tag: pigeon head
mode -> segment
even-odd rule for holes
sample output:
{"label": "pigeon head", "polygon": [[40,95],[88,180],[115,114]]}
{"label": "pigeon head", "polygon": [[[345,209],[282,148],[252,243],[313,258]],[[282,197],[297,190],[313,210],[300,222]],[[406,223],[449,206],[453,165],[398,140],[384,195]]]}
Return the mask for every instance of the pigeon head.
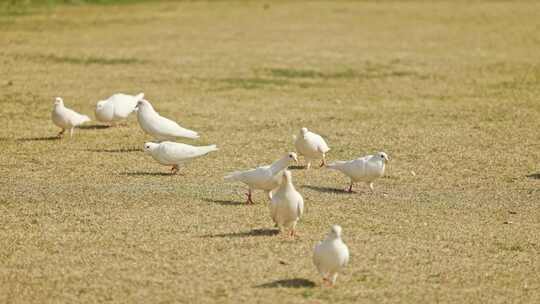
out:
{"label": "pigeon head", "polygon": [[103,109],[103,108],[105,105],[106,101],[104,100],[100,101],[99,101],[96,106],[97,109],[99,110]]}
{"label": "pigeon head", "polygon": [[329,235],[330,237],[335,238],[341,238],[342,229],[341,226],[337,225],[332,225]]}
{"label": "pigeon head", "polygon": [[138,110],[144,109],[147,108],[152,108],[152,106],[149,101],[145,100],[146,99],[142,99],[138,101],[136,106],[135,109]]}
{"label": "pigeon head", "polygon": [[55,100],[54,105],[58,106],[62,106],[64,105],[63,100],[61,97],[56,97]]}
{"label": "pigeon head", "polygon": [[151,142],[146,142],[144,145],[143,150],[144,148],[144,152],[149,153],[159,146],[159,144]]}
{"label": "pigeon head", "polygon": [[304,127],[302,127],[301,130],[301,134],[304,135],[308,132],[308,129]]}
{"label": "pigeon head", "polygon": [[377,152],[375,156],[378,161],[379,159],[383,161],[383,162],[387,162],[391,160],[389,159],[388,155],[384,152]]}
{"label": "pigeon head", "polygon": [[287,157],[289,161],[293,160],[296,162],[294,163],[298,163],[298,161],[297,154],[294,152],[289,152],[287,155]]}

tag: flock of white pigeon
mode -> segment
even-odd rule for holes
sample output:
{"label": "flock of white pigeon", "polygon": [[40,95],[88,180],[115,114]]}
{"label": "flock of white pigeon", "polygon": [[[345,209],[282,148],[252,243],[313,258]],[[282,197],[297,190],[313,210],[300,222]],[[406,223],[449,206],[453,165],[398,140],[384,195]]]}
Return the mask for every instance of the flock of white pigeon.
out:
{"label": "flock of white pigeon", "polygon": [[[321,167],[325,166],[342,172],[351,179],[347,191],[352,192],[353,183],[365,182],[373,192],[373,182],[384,174],[385,166],[389,159],[387,153],[381,152],[348,161],[337,161],[326,165],[325,155],[330,149],[323,138],[305,128],[301,128],[299,136],[293,136],[296,152],[290,152],[280,159],[270,165],[258,167],[254,169],[233,172],[224,177],[226,181],[234,182],[238,181],[248,185],[247,203],[252,203],[252,190],[265,190],[270,200],[270,215],[275,224],[282,232],[288,230],[291,237],[296,237],[296,226],[303,213],[304,205],[303,196],[294,188],[291,171],[286,170],[292,161],[298,163],[297,153],[305,158],[307,170],[311,167],[311,162],[321,160]],[[216,145],[202,146],[194,146],[173,141],[180,137],[195,139],[199,137],[197,132],[184,128],[175,122],[158,114],[142,93],[135,96],[123,94],[114,94],[108,99],[97,102],[95,114],[99,121],[107,123],[115,123],[127,118],[132,112],[136,112],[138,122],[143,131],[152,136],[156,142],[144,142],[144,151],[152,156],[159,164],[170,166],[173,174],[178,172],[180,166],[191,160],[217,150]],[[314,247],[313,262],[323,278],[323,284],[334,285],[339,272],[349,261],[349,250],[341,238],[342,227],[334,224],[328,236]],[[72,137],[74,128],[91,120],[88,116],[80,114],[64,106],[63,99],[57,96],[51,116],[54,124],[61,128],[60,138],[68,128]]]}

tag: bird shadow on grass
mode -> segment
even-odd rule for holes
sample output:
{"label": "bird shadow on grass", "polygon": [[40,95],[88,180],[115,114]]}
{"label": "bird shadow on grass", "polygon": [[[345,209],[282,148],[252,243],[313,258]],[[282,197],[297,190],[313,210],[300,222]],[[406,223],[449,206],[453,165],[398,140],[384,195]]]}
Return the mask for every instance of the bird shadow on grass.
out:
{"label": "bird shadow on grass", "polygon": [[128,176],[175,176],[175,174],[163,172],[149,172],[137,171],[135,172],[126,172],[120,173],[121,175]]}
{"label": "bird shadow on grass", "polygon": [[266,229],[262,228],[264,229],[253,229],[249,231],[243,232],[226,233],[220,234],[213,234],[201,236],[204,238],[226,238],[241,237],[262,236],[272,236],[277,235],[279,234],[279,230],[275,229]]}
{"label": "bird shadow on grass", "polygon": [[527,175],[528,178],[533,179],[540,179],[540,171],[539,173],[535,173]]}
{"label": "bird shadow on grass", "polygon": [[306,169],[306,166],[298,165],[292,165],[294,166],[289,166],[288,169],[291,170],[299,170]]}
{"label": "bird shadow on grass", "polygon": [[316,286],[316,285],[313,281],[301,278],[295,278],[293,279],[288,279],[278,280],[271,282],[255,286],[257,288],[312,288]]}
{"label": "bird shadow on grass", "polygon": [[20,138],[15,141],[19,141],[22,142],[31,141],[50,141],[59,140],[62,138],[58,136],[50,136],[48,137],[40,137],[24,138]]}
{"label": "bird shadow on grass", "polygon": [[77,127],[79,129],[95,130],[98,129],[106,129],[111,127],[107,125],[82,125]]}
{"label": "bird shadow on grass", "polygon": [[228,200],[219,200],[204,198],[203,201],[213,203],[225,206],[232,206],[243,205],[247,205],[245,204],[247,203],[243,202]]}
{"label": "bird shadow on grass", "polygon": [[119,153],[138,152],[143,152],[143,150],[138,148],[121,148],[117,149],[87,149],[86,151],[92,152],[105,153]]}
{"label": "bird shadow on grass", "polygon": [[351,194],[351,193],[343,189],[333,188],[329,187],[313,186],[309,185],[305,185],[301,187],[304,188],[306,188],[312,190],[325,193],[346,194]]}

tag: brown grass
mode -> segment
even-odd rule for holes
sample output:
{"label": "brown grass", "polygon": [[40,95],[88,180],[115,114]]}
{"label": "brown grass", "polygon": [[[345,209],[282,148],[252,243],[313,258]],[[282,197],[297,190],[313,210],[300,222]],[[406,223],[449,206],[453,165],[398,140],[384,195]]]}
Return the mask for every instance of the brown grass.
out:
{"label": "brown grass", "polygon": [[[122,6],[60,6],[22,15],[0,15],[0,117],[3,124],[0,134],[0,303],[86,302],[311,303],[335,302],[412,303],[536,303],[540,302],[540,189],[540,46],[539,33],[540,5],[535,2],[268,2],[218,2],[147,3]],[[377,182],[375,196],[359,187],[360,193],[349,195],[333,190],[345,188],[347,180],[337,173],[322,169],[293,171],[295,183],[305,198],[307,211],[299,226],[300,239],[293,241],[274,235],[263,194],[256,194],[257,206],[243,206],[243,186],[223,183],[222,176],[229,171],[271,162],[292,148],[291,135],[304,125],[326,136],[332,149],[329,159],[348,159],[383,149],[393,158],[386,177]],[[147,138],[132,117],[127,127],[78,129],[73,139],[53,140],[57,130],[49,119],[54,96],[62,96],[69,107],[92,115],[96,101],[117,92],[135,93],[143,91],[162,114],[202,133],[196,144],[217,143],[221,150],[189,165],[177,176],[162,175],[166,170],[140,151]],[[341,225],[352,254],[350,265],[339,278],[336,289],[323,288],[311,261],[312,248],[334,222]]]}

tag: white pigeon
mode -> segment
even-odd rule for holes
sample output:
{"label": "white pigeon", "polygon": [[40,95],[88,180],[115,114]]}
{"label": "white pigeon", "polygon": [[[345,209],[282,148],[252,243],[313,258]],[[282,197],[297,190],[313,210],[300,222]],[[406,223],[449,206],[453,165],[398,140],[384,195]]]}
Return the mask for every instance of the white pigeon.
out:
{"label": "white pigeon", "polygon": [[389,160],[389,158],[387,154],[383,152],[379,152],[375,154],[362,157],[354,160],[344,161],[337,161],[327,165],[328,168],[338,170],[350,177],[350,185],[347,191],[352,192],[353,184],[357,182],[366,182],[369,186],[372,192],[374,192],[373,181],[384,175],[385,165]]}
{"label": "white pigeon", "polygon": [[349,251],[347,245],[342,241],[341,236],[342,228],[338,225],[333,225],[330,232],[325,239],[317,244],[314,248],[313,261],[318,271],[323,278],[323,283],[327,283],[332,286],[335,284],[338,274],[347,264],[349,260]]}
{"label": "white pigeon", "polygon": [[294,160],[297,164],[298,161],[296,153],[290,152],[278,160],[270,165],[257,167],[257,168],[245,171],[236,171],[225,176],[225,180],[230,182],[239,181],[247,185],[248,186],[247,203],[253,203],[252,198],[252,191],[258,189],[266,191],[269,197],[271,197],[271,191],[275,189],[280,185],[282,177],[280,174],[283,170],[287,168],[290,162]]}
{"label": "white pigeon", "polygon": [[290,171],[284,169],[282,177],[282,181],[279,187],[273,193],[269,207],[272,219],[279,229],[282,230],[281,228],[290,229],[290,236],[296,236],[296,225],[303,213],[304,207],[304,203],[302,195],[296,190],[292,182],[292,175]]}
{"label": "white pigeon", "polygon": [[63,99],[59,97],[56,97],[51,117],[54,124],[61,128],[61,130],[58,135],[60,137],[62,136],[66,129],[70,129],[70,137],[72,137],[74,128],[86,122],[90,121],[90,118],[88,116],[80,114],[64,106]]}
{"label": "white pigeon", "polygon": [[174,140],[178,137],[182,137],[194,139],[199,138],[199,136],[196,132],[182,127],[175,122],[159,115],[148,101],[143,99],[138,101],[137,106],[137,116],[139,124],[146,133],[153,136],[157,140],[161,141],[170,140]]}
{"label": "white pigeon", "polygon": [[295,147],[298,154],[304,156],[307,163],[307,169],[309,169],[311,165],[312,160],[322,159],[321,167],[326,164],[325,155],[330,149],[324,139],[319,135],[309,131],[306,127],[301,128],[299,136],[293,136],[294,142]]}
{"label": "white pigeon", "polygon": [[202,146],[192,146],[187,144],[164,141],[165,142],[158,143],[148,142],[144,144],[144,151],[149,154],[158,162],[163,165],[172,165],[171,173],[175,174],[179,171],[179,166],[191,160],[205,155],[213,151],[217,151],[218,149],[216,145]]}
{"label": "white pigeon", "polygon": [[103,122],[113,122],[125,119],[134,111],[137,105],[138,101],[144,99],[144,93],[141,93],[135,96],[119,93],[111,96],[105,100],[98,101],[95,112],[97,120]]}

